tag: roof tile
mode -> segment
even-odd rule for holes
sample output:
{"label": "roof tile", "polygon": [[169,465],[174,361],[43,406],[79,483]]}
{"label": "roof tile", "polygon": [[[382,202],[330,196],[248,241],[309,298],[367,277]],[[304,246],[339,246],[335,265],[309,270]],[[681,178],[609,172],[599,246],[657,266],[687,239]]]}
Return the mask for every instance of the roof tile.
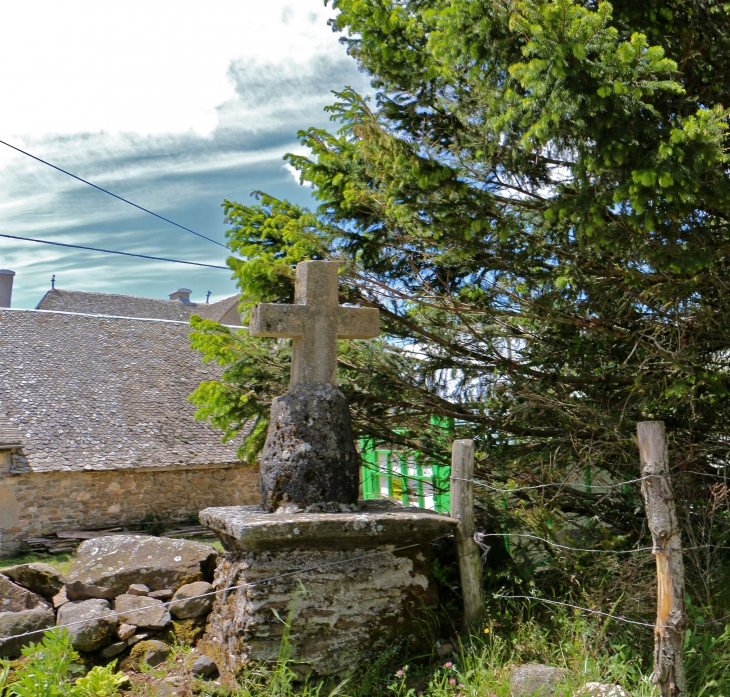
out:
{"label": "roof tile", "polygon": [[195,407],[187,398],[201,382],[220,378],[220,368],[213,363],[202,364],[200,355],[189,348],[190,329],[186,324],[138,319],[129,319],[5,309],[0,311],[0,415],[0,441],[21,433],[25,442],[22,452],[33,471],[102,469],[193,464],[223,464],[237,461],[235,444],[221,444],[221,435],[204,422],[194,420]]}

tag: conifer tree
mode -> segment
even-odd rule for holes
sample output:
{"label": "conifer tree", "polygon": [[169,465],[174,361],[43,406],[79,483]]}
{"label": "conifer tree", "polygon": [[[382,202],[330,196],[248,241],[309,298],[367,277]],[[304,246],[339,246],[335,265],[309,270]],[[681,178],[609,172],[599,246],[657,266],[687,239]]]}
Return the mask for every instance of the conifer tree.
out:
{"label": "conifer tree", "polygon": [[[334,26],[378,93],[372,104],[347,88],[330,108],[334,130],[308,129],[298,135],[312,155],[286,157],[312,187],[319,207],[309,210],[260,192],[254,206],[225,201],[231,266],[247,303],[292,301],[294,264],[303,259],[337,259],[341,269],[341,301],[380,308],[383,335],[380,341],[342,344],[339,371],[358,433],[437,454],[444,446],[431,416],[454,418],[455,436],[476,438],[481,476],[497,486],[534,485],[608,473],[615,482],[639,477],[634,437],[637,420],[664,419],[670,436],[674,470],[722,475],[730,446],[730,252],[727,108],[730,104],[730,8],[708,0],[577,2],[569,0],[334,0]],[[255,339],[197,319],[193,346],[226,367],[223,381],[203,384],[194,395],[201,416],[242,442],[250,458],[262,447],[270,400],[287,389],[288,349],[284,343]],[[511,513],[501,512],[501,498],[484,499],[484,508],[536,533],[553,534],[576,517],[593,520],[594,534],[611,544],[638,539],[643,515],[635,488],[592,491],[573,486],[522,492],[510,497]],[[686,501],[687,535],[721,544],[727,529],[704,515],[721,494],[708,476],[676,477],[675,488]],[[708,594],[720,563],[714,554],[703,563],[702,593]]]}

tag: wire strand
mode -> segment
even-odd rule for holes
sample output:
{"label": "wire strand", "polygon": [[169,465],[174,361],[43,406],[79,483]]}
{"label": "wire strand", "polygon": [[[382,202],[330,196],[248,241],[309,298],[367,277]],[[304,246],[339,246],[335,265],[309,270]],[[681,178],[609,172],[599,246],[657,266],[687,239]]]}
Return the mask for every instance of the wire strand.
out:
{"label": "wire strand", "polygon": [[219,246],[226,248],[226,245],[175,222],[114,193],[90,182],[51,163],[13,145],[5,141],[0,140],[0,143],[71,177],[94,188],[155,217]]}
{"label": "wire strand", "polygon": [[[393,553],[419,546],[423,543],[415,543],[390,550],[385,550],[348,559],[322,563],[256,581],[235,585],[194,596],[189,596],[186,600],[208,597],[238,589],[259,585],[283,578],[311,571],[315,571],[325,567],[329,567],[362,560]],[[31,636],[40,635],[48,631],[70,627],[89,622],[88,618],[84,620],[80,620],[44,629],[40,629],[15,635],[0,638],[0,642]],[[158,609],[162,606],[167,607],[180,601],[172,600],[153,605],[130,609],[129,614],[150,609]],[[121,613],[115,611],[93,618],[98,619],[117,618]]]}
{"label": "wire strand", "polygon": [[229,267],[204,263],[172,259],[119,251],[103,249],[79,245],[42,240],[6,234],[2,233],[0,237],[64,247],[94,251],[103,253],[121,255],[140,258],[154,260],[190,265],[219,269],[229,270]]}
{"label": "wire strand", "polygon": [[535,535],[530,534],[508,533],[483,533],[483,537],[512,537],[534,539],[546,543],[551,546],[570,551],[597,553],[622,554],[632,554],[640,552],[653,551],[654,547],[645,547],[626,550],[618,550],[591,548],[580,548],[563,545]]}
{"label": "wire strand", "polygon": [[630,484],[640,482],[653,477],[662,475],[650,475],[642,477],[612,484],[602,484],[598,485],[580,484],[575,482],[565,481],[557,483],[550,483],[520,487],[510,488],[498,488],[476,479],[469,479],[454,477],[450,477],[451,480],[460,481],[471,482],[478,486],[502,493],[512,493],[520,491],[533,490],[548,488],[571,486],[578,486],[592,488],[608,489],[621,487]]}
{"label": "wire strand", "polygon": [[536,601],[554,605],[562,606],[624,622],[634,625],[652,628],[658,628],[667,629],[671,626],[660,626],[658,627],[654,624],[638,621],[592,609],[586,608],[569,603],[541,598],[535,596],[513,595],[505,595],[497,594],[493,597],[504,599],[522,599]]}

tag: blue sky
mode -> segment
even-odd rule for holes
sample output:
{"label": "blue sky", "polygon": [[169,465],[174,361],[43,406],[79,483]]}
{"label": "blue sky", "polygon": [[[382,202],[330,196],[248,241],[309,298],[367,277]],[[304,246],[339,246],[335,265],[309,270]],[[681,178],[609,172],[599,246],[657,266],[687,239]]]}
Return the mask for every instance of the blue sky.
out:
{"label": "blue sky", "polygon": [[[310,202],[310,189],[300,184],[281,159],[285,152],[303,152],[295,137],[298,128],[332,126],[322,108],[333,101],[332,91],[350,85],[365,93],[369,84],[326,23],[333,11],[319,0],[194,0],[111,0],[101,3],[97,0],[37,1],[5,4],[0,34],[0,91],[3,95],[0,138],[215,240],[224,241],[222,199],[248,201],[254,188],[304,204]],[[0,144],[0,233],[218,264],[223,263],[227,251],[149,216]],[[209,289],[212,302],[237,291],[227,272],[0,239],[0,267],[16,271],[13,307],[35,307],[56,274],[58,288],[163,297],[181,286],[193,289],[192,300],[203,301]]]}

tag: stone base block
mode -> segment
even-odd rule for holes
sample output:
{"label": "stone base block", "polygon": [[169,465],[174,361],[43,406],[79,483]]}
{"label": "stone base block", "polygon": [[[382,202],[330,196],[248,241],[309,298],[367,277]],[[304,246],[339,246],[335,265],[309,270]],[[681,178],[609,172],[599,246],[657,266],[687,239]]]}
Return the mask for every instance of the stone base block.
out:
{"label": "stone base block", "polygon": [[372,658],[397,641],[408,642],[413,650],[429,649],[433,636],[433,610],[437,603],[437,592],[432,574],[430,541],[453,532],[456,521],[432,512],[374,501],[359,504],[359,512],[333,513],[270,514],[246,507],[210,508],[200,512],[200,521],[218,534],[228,552],[216,568],[215,589],[243,586],[217,595],[203,642],[228,671],[235,673],[251,661],[274,661],[288,648],[293,667],[299,673],[346,675],[359,660]]}

